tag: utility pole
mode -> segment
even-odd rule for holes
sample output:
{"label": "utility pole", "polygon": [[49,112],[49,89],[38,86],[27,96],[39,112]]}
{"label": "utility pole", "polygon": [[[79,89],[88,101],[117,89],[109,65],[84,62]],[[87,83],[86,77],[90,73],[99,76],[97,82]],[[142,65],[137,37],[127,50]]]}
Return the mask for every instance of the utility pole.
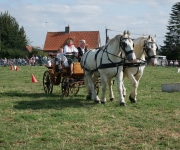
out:
{"label": "utility pole", "polygon": [[108,29],[106,29],[106,39],[105,44],[107,44],[109,40],[109,36],[107,34]]}

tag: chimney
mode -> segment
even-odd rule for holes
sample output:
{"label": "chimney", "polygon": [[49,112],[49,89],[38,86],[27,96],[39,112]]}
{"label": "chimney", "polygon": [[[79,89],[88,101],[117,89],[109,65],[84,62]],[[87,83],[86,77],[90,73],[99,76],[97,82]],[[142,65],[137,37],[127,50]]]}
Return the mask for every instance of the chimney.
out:
{"label": "chimney", "polygon": [[65,26],[65,33],[68,34],[70,33],[70,29],[69,24],[66,28]]}

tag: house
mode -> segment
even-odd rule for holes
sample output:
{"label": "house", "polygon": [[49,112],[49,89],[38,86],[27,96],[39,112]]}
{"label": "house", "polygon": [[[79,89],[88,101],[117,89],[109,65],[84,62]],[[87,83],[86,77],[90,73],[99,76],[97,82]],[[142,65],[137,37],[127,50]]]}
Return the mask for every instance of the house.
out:
{"label": "house", "polygon": [[32,46],[28,46],[28,45],[24,48],[27,50],[31,53],[32,51]]}
{"label": "house", "polygon": [[33,48],[40,51],[41,50],[43,49],[39,46],[32,46],[26,45],[28,46],[25,46],[24,50],[29,52],[30,54],[32,52]]}
{"label": "house", "polygon": [[56,53],[58,48],[60,47],[64,47],[66,43],[65,43],[68,38],[72,38],[74,41],[75,48],[79,46],[79,41],[83,39],[87,41],[86,42],[89,46],[88,45],[88,49],[93,49],[101,46],[100,34],[99,31],[70,31],[70,27],[68,26],[66,27],[64,32],[47,32],[46,38],[45,41],[43,50],[44,52],[53,53],[55,54]]}

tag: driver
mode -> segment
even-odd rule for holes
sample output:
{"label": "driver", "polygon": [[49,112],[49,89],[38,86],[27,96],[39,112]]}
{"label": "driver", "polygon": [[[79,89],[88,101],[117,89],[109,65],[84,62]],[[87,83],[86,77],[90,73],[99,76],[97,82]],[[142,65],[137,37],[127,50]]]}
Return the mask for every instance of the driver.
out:
{"label": "driver", "polygon": [[73,39],[72,38],[68,38],[66,42],[66,45],[64,47],[64,54],[67,58],[68,60],[68,64],[70,65],[71,73],[72,76],[73,72],[73,64],[71,63],[76,62],[77,62],[77,59],[75,58],[78,58],[78,51],[76,47],[74,46]]}

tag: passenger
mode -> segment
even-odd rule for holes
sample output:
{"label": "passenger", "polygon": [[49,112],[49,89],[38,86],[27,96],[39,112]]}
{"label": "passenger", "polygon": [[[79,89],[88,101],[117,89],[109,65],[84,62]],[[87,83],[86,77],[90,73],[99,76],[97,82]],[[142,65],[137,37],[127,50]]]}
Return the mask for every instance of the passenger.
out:
{"label": "passenger", "polygon": [[59,48],[57,52],[56,59],[55,57],[56,68],[56,72],[61,72],[62,68],[62,67],[66,67],[69,66],[67,59],[64,55],[63,52],[63,48]]}
{"label": "passenger", "polygon": [[80,41],[80,46],[76,49],[78,49],[78,62],[82,61],[81,60],[81,58],[83,55],[87,50],[88,45],[86,45],[86,41],[83,39],[81,40]]}
{"label": "passenger", "polygon": [[70,66],[71,72],[71,76],[73,73],[73,64],[71,63],[76,62],[77,62],[77,59],[75,58],[78,58],[78,52],[77,48],[73,45],[73,40],[74,39],[70,38],[66,41],[66,45],[64,47],[64,55],[67,57],[69,66]]}

